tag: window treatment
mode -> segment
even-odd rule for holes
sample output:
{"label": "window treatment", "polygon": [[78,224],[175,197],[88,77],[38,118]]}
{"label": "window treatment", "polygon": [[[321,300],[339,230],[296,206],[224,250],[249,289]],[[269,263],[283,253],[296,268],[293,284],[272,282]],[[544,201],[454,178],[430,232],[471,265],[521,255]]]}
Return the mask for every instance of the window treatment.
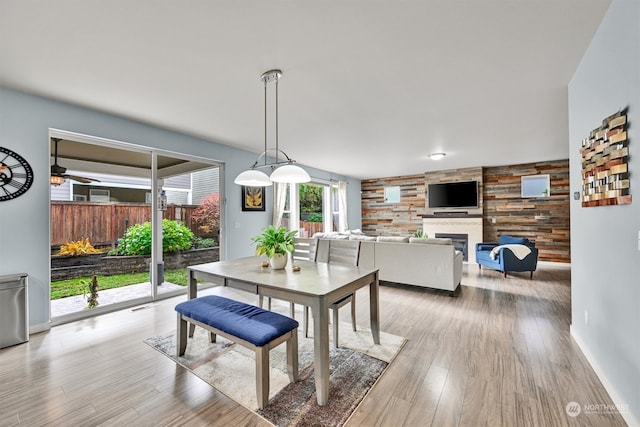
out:
{"label": "window treatment", "polygon": [[347,182],[343,181],[338,181],[338,224],[339,232],[343,232],[348,230],[347,201]]}
{"label": "window treatment", "polygon": [[280,183],[274,183],[273,187],[274,189],[273,219],[273,224],[275,228],[282,226],[283,214],[286,206],[287,190],[287,183]]}

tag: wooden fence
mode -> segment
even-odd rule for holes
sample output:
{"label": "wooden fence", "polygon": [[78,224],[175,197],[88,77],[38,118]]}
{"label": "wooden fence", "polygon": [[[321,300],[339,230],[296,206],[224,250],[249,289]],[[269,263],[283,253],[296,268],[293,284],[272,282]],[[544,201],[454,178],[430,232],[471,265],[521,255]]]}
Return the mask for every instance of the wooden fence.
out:
{"label": "wooden fence", "polygon": [[[317,232],[324,232],[324,224],[321,222],[314,222],[300,221],[299,226],[300,233],[300,237],[305,237],[303,238],[311,237]],[[289,223],[288,218],[282,218],[282,226],[289,228]]]}
{"label": "wooden fence", "polygon": [[[111,245],[124,235],[125,229],[135,224],[150,221],[151,215],[150,205],[142,203],[109,203],[58,201],[51,201],[51,246],[57,246],[68,242],[89,238],[93,245]],[[198,236],[207,237],[200,231],[198,226],[192,219],[193,212],[199,205],[169,205],[167,210],[163,212],[163,218],[180,220]]]}

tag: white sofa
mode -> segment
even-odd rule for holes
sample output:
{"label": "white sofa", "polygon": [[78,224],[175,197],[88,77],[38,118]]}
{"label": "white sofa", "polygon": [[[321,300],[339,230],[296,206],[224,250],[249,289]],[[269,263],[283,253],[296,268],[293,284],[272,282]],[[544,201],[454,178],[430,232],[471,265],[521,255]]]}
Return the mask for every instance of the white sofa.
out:
{"label": "white sofa", "polygon": [[320,261],[331,238],[347,238],[361,241],[359,261],[360,266],[379,269],[379,280],[430,288],[447,291],[453,295],[461,282],[462,275],[463,255],[460,251],[456,251],[450,239],[427,239],[400,237],[387,237],[381,236],[377,238],[351,234],[347,236],[326,235],[317,241],[317,249]]}

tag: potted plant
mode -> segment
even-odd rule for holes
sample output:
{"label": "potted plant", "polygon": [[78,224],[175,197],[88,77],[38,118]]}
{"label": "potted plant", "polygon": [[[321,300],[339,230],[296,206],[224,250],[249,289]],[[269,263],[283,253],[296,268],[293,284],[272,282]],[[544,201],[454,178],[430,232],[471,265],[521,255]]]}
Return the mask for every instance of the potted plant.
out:
{"label": "potted plant", "polygon": [[422,230],[418,229],[414,234],[414,237],[419,238],[428,238],[428,234]]}
{"label": "potted plant", "polygon": [[252,238],[253,242],[256,243],[256,255],[266,255],[270,261],[270,265],[272,269],[284,269],[286,265],[289,253],[292,253],[294,249],[294,237],[298,231],[289,231],[284,227],[275,227],[272,225],[262,230],[260,234]]}

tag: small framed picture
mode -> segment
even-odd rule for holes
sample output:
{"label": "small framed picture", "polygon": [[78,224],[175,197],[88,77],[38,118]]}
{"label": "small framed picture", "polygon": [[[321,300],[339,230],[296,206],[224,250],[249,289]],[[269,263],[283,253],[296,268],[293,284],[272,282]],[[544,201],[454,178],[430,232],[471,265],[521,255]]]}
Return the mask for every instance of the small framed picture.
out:
{"label": "small framed picture", "polygon": [[242,186],[242,211],[265,211],[264,194],[264,187],[258,187]]}

